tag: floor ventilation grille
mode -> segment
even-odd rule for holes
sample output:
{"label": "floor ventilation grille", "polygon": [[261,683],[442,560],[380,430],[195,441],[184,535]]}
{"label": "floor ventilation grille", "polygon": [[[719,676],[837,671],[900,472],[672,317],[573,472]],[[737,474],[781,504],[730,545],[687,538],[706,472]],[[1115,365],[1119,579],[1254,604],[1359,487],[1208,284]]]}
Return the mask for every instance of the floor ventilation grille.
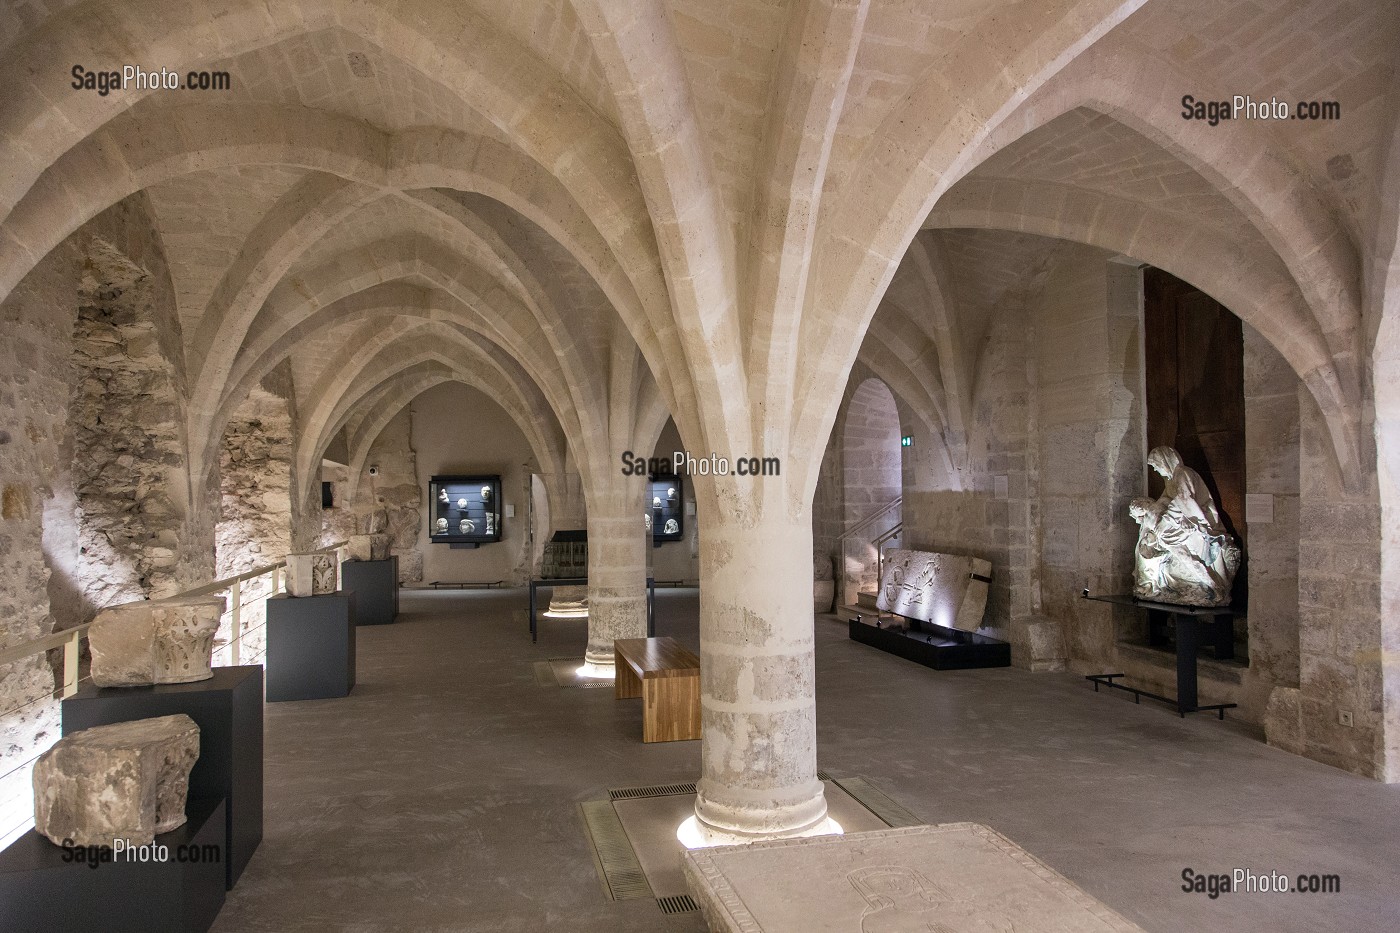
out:
{"label": "floor ventilation grille", "polygon": [[926,825],[926,821],[919,818],[861,777],[841,778],[834,783],[891,827],[900,827]]}
{"label": "floor ventilation grille", "polygon": [[693,794],[697,792],[696,783],[686,783],[668,784],[643,787],[610,789],[609,793],[612,800],[627,799],[636,799],[674,795]]}
{"label": "floor ventilation grille", "polygon": [[699,905],[687,894],[658,898],[657,902],[662,913],[671,914],[691,912],[699,910]]}
{"label": "floor ventilation grille", "polygon": [[614,900],[628,900],[655,897],[622,824],[610,800],[581,802],[580,808],[588,834],[594,850],[596,864],[610,898]]}

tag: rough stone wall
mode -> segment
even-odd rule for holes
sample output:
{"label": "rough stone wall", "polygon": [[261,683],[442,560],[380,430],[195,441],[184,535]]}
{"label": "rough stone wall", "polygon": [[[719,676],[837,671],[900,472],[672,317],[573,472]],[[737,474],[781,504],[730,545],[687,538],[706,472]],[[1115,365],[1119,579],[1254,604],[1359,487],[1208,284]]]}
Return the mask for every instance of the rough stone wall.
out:
{"label": "rough stone wall", "polygon": [[286,399],[260,386],[238,407],[225,429],[220,455],[221,519],[217,528],[217,575],[221,578],[243,573],[252,567],[275,563],[291,550],[291,515],[292,421]]}
{"label": "rough stone wall", "polygon": [[48,510],[46,537],[55,574],[49,586],[53,612],[60,627],[86,621],[101,607],[141,598],[169,596],[198,581],[207,580],[212,570],[212,518],[204,489],[192,498],[186,463],[185,411],[186,397],[174,296],[155,252],[144,257],[160,271],[150,271],[104,237],[88,237],[76,294],[77,312],[72,326],[67,425],[52,504]]}
{"label": "rough stone wall", "polygon": [[[412,441],[412,413],[406,408],[389,422],[371,447],[366,465],[359,479],[357,495],[350,506],[358,533],[370,533],[373,523],[384,522],[384,530],[392,536],[393,553],[399,557],[399,579],[401,584],[421,582],[423,578],[423,555],[420,545],[420,528],[425,522],[423,507],[424,490],[420,487],[417,474],[417,458]],[[377,467],[377,475],[370,476],[370,466]]]}
{"label": "rough stone wall", "polygon": [[949,479],[924,470],[905,494],[906,547],[984,558],[993,564],[985,621],[989,635],[1013,642],[1013,662],[1030,667],[1019,623],[1031,615],[1029,527],[1034,486],[1028,464],[1028,383],[1032,375],[1026,353],[1026,317],[1023,296],[1009,296],[1007,306],[1002,308],[991,325],[991,336],[979,367],[967,466],[958,489],[948,489]]}
{"label": "rough stone wall", "polygon": [[[99,215],[47,256],[0,306],[0,322],[7,339],[0,344],[0,408],[7,416],[0,428],[0,646],[10,646],[86,620],[104,604],[173,591],[212,578],[215,492],[200,486],[192,500],[185,470],[181,336],[165,262],[143,197],[132,197]],[[56,682],[56,670],[43,658],[0,669],[0,737],[5,765],[0,776],[0,840],[32,814],[28,761],[57,736],[58,706],[45,697]]]}
{"label": "rough stone wall", "polygon": [[1068,245],[1057,250],[1042,291],[1033,305],[1037,383],[1036,402],[1040,535],[1038,579],[1041,612],[1063,625],[1067,655],[1074,670],[1096,669],[1112,652],[1116,637],[1115,609],[1080,599],[1082,588],[1100,594],[1129,592],[1136,527],[1127,513],[1128,502],[1143,490],[1145,463],[1141,365],[1140,276],[1134,267],[1109,262],[1109,255],[1100,250]]}
{"label": "rough stone wall", "polygon": [[1299,675],[1299,402],[1300,380],[1276,350],[1253,328],[1243,326],[1246,429],[1246,486],[1248,494],[1270,497],[1271,516],[1259,511],[1247,515],[1249,681],[1257,680],[1264,694],[1248,702],[1251,708],[1267,701],[1267,693],[1274,685],[1297,686]]}
{"label": "rough stone wall", "polygon": [[[1277,687],[1270,698],[1265,725],[1269,743],[1366,776],[1385,778],[1384,700],[1380,566],[1381,520],[1375,473],[1370,474],[1363,489],[1347,489],[1342,482],[1324,420],[1311,396],[1300,391],[1300,483],[1298,588],[1299,688]],[[1349,714],[1353,725],[1342,724],[1343,714]]]}

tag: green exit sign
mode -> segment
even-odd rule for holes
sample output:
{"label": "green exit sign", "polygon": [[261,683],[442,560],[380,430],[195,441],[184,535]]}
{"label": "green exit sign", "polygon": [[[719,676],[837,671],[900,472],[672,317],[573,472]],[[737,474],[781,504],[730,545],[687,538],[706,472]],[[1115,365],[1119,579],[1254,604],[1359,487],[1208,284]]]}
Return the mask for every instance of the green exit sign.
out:
{"label": "green exit sign", "polygon": [[912,435],[906,435],[901,437],[901,446],[907,448],[914,446],[914,439]]}

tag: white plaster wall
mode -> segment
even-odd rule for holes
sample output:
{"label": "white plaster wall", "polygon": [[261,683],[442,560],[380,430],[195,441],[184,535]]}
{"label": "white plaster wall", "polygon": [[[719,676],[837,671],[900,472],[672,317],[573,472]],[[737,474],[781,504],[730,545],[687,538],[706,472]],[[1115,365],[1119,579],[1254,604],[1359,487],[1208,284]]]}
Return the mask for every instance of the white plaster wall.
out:
{"label": "white plaster wall", "polygon": [[530,446],[519,428],[505,411],[483,393],[458,383],[447,383],[428,390],[411,403],[413,448],[416,452],[418,484],[424,495],[432,475],[499,474],[502,479],[503,505],[515,506],[515,518],[502,517],[502,541],[472,549],[451,549],[449,545],[429,543],[427,507],[420,508],[419,545],[423,554],[423,581],[490,581],[500,579],[519,584],[527,580],[529,511],[528,504],[529,474],[537,469]]}

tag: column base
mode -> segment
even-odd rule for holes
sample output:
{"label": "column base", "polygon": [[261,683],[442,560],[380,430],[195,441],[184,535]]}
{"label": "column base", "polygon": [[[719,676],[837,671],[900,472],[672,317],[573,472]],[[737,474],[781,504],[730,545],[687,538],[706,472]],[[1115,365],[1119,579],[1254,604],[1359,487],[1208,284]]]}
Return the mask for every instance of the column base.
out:
{"label": "column base", "polygon": [[615,661],[610,657],[605,663],[585,657],[585,663],[576,670],[576,675],[582,678],[614,680],[616,672],[615,667]]}
{"label": "column base", "polygon": [[702,822],[698,816],[693,815],[678,826],[676,838],[688,849],[741,845],[781,838],[795,838],[828,835],[844,835],[844,828],[830,816],[823,816],[815,825],[795,831],[759,834],[737,833],[716,828]]}
{"label": "column base", "polygon": [[703,779],[698,788],[694,815],[678,827],[677,836],[688,848],[744,844],[758,841],[844,833],[840,825],[829,817],[822,783],[814,780],[815,792],[804,800],[795,803],[740,806],[719,803],[706,797]]}

